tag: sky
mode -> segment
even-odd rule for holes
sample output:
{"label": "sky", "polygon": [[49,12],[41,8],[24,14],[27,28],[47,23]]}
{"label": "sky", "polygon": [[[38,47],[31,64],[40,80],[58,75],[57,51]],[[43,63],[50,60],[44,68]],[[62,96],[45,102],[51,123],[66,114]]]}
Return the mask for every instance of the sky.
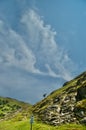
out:
{"label": "sky", "polygon": [[86,59],[85,57],[86,51],[86,2],[85,0],[0,0],[0,96],[10,97],[18,99],[33,104],[43,99],[43,95],[44,93],[48,94],[62,86],[64,82],[71,80],[79,74],[86,70]]}

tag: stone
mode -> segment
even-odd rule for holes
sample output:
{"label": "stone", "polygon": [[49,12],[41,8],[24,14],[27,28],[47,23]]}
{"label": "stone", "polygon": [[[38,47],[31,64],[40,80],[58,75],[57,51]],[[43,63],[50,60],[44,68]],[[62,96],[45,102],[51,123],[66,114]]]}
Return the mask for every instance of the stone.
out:
{"label": "stone", "polygon": [[83,117],[85,118],[81,119],[80,123],[81,123],[86,125],[86,117]]}

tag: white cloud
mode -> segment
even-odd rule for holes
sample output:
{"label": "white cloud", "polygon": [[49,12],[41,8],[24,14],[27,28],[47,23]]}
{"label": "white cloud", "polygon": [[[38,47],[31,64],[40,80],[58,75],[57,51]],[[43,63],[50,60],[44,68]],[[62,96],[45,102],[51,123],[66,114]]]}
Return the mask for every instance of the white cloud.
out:
{"label": "white cloud", "polygon": [[[22,18],[21,23],[22,21],[22,23],[26,28],[27,35],[29,38],[29,42],[28,44],[33,51],[36,56],[36,58],[38,62],[38,63],[35,63],[39,65],[40,65],[42,62],[42,66],[45,67],[46,67],[47,71],[46,74],[59,77],[59,76],[66,80],[70,80],[72,78],[71,73],[71,68],[73,68],[73,64],[67,53],[63,50],[65,49],[60,48],[58,44],[57,44],[55,39],[56,33],[57,32],[53,31],[50,25],[45,25],[43,20],[37,12],[33,10],[28,10],[30,11],[26,12]],[[42,67],[41,70],[42,72]],[[38,64],[39,62],[40,64]],[[47,67],[46,65],[47,63]]]}
{"label": "white cloud", "polygon": [[21,20],[21,23],[24,29],[24,31],[25,35],[19,33],[15,31],[11,28],[6,25],[5,24],[4,22],[0,20],[0,60],[0,64],[3,64],[7,66],[15,66],[22,69],[27,70],[27,71],[32,73],[50,76],[59,78],[58,77],[62,78],[66,80],[70,80],[72,78],[71,75],[71,69],[73,66],[73,64],[71,60],[66,52],[64,52],[64,49],[60,48],[55,39],[56,33],[57,32],[53,31],[50,25],[45,25],[44,21],[43,20],[37,12],[33,10],[28,10],[23,16]]}
{"label": "white cloud", "polygon": [[[33,53],[29,47],[27,47],[27,46],[22,37],[23,36],[21,36],[16,32],[13,30],[9,28],[8,29],[8,30],[5,29],[5,25],[3,29],[3,27],[3,26],[1,26],[2,28],[1,28],[3,33],[4,34],[0,35],[0,48],[1,46],[0,51],[0,63],[3,63],[5,65],[12,66],[16,66],[18,67],[26,70],[33,73],[39,72],[34,66],[34,65],[36,61],[36,59]],[[3,25],[4,24],[2,20],[0,25]],[[8,33],[5,33],[6,32]]]}
{"label": "white cloud", "polygon": [[58,78],[56,77],[61,78],[61,75],[57,75],[50,67],[47,63],[46,65],[45,65],[48,70],[48,75],[52,76]]}
{"label": "white cloud", "polygon": [[[74,66],[71,60],[65,50],[60,47],[57,43],[55,39],[56,33],[51,27],[50,25],[45,25],[44,21],[40,15],[35,11],[33,10],[28,10],[22,17],[21,22],[17,24],[19,25],[20,24],[22,32],[20,34],[20,30],[16,31],[9,27],[8,24],[0,20],[0,96],[3,92],[3,95],[8,96],[18,97],[18,99],[24,99],[29,101],[29,97],[34,102],[40,99],[40,93],[41,95],[45,92],[49,93],[50,92],[60,86],[64,81],[65,78],[65,80],[69,80],[73,77],[71,76],[72,72],[72,69]],[[37,74],[36,76],[31,74],[32,73]],[[30,72],[31,73],[26,73],[26,72]],[[21,71],[24,70],[26,71]],[[34,94],[35,91],[35,96]]]}

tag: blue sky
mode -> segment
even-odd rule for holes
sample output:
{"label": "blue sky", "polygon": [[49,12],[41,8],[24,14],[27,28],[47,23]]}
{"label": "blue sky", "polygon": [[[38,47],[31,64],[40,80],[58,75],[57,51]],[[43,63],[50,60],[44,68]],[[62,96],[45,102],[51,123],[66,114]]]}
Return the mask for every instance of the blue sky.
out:
{"label": "blue sky", "polygon": [[86,19],[86,4],[85,0],[29,0],[0,0],[0,96],[6,96],[11,97],[28,102],[33,103],[33,104],[42,99],[44,92],[48,94],[54,90],[62,86],[63,82],[70,80],[82,72],[86,70],[86,60],[85,56],[86,44],[86,25],[85,27]]}

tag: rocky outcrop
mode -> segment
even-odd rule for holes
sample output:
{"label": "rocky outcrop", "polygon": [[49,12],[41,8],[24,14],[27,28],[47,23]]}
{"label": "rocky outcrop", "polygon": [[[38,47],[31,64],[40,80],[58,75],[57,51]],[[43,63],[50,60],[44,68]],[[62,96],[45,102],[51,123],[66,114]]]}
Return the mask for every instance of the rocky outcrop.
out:
{"label": "rocky outcrop", "polygon": [[64,123],[68,123],[77,121],[76,116],[75,118],[74,108],[76,100],[75,98],[76,94],[76,92],[72,94],[70,93],[69,95],[66,93],[63,94],[58,96],[55,98],[54,99],[50,105],[45,109],[41,111],[43,113],[38,113],[42,115],[42,121],[43,121],[50,124],[54,125],[58,125]]}
{"label": "rocky outcrop", "polygon": [[62,88],[52,93],[46,98],[34,106],[33,110],[34,114],[38,114],[38,119],[43,121],[44,122],[48,124],[54,125],[58,125],[68,123],[81,123],[86,124],[86,72],[85,72],[73,80],[64,84]]}

